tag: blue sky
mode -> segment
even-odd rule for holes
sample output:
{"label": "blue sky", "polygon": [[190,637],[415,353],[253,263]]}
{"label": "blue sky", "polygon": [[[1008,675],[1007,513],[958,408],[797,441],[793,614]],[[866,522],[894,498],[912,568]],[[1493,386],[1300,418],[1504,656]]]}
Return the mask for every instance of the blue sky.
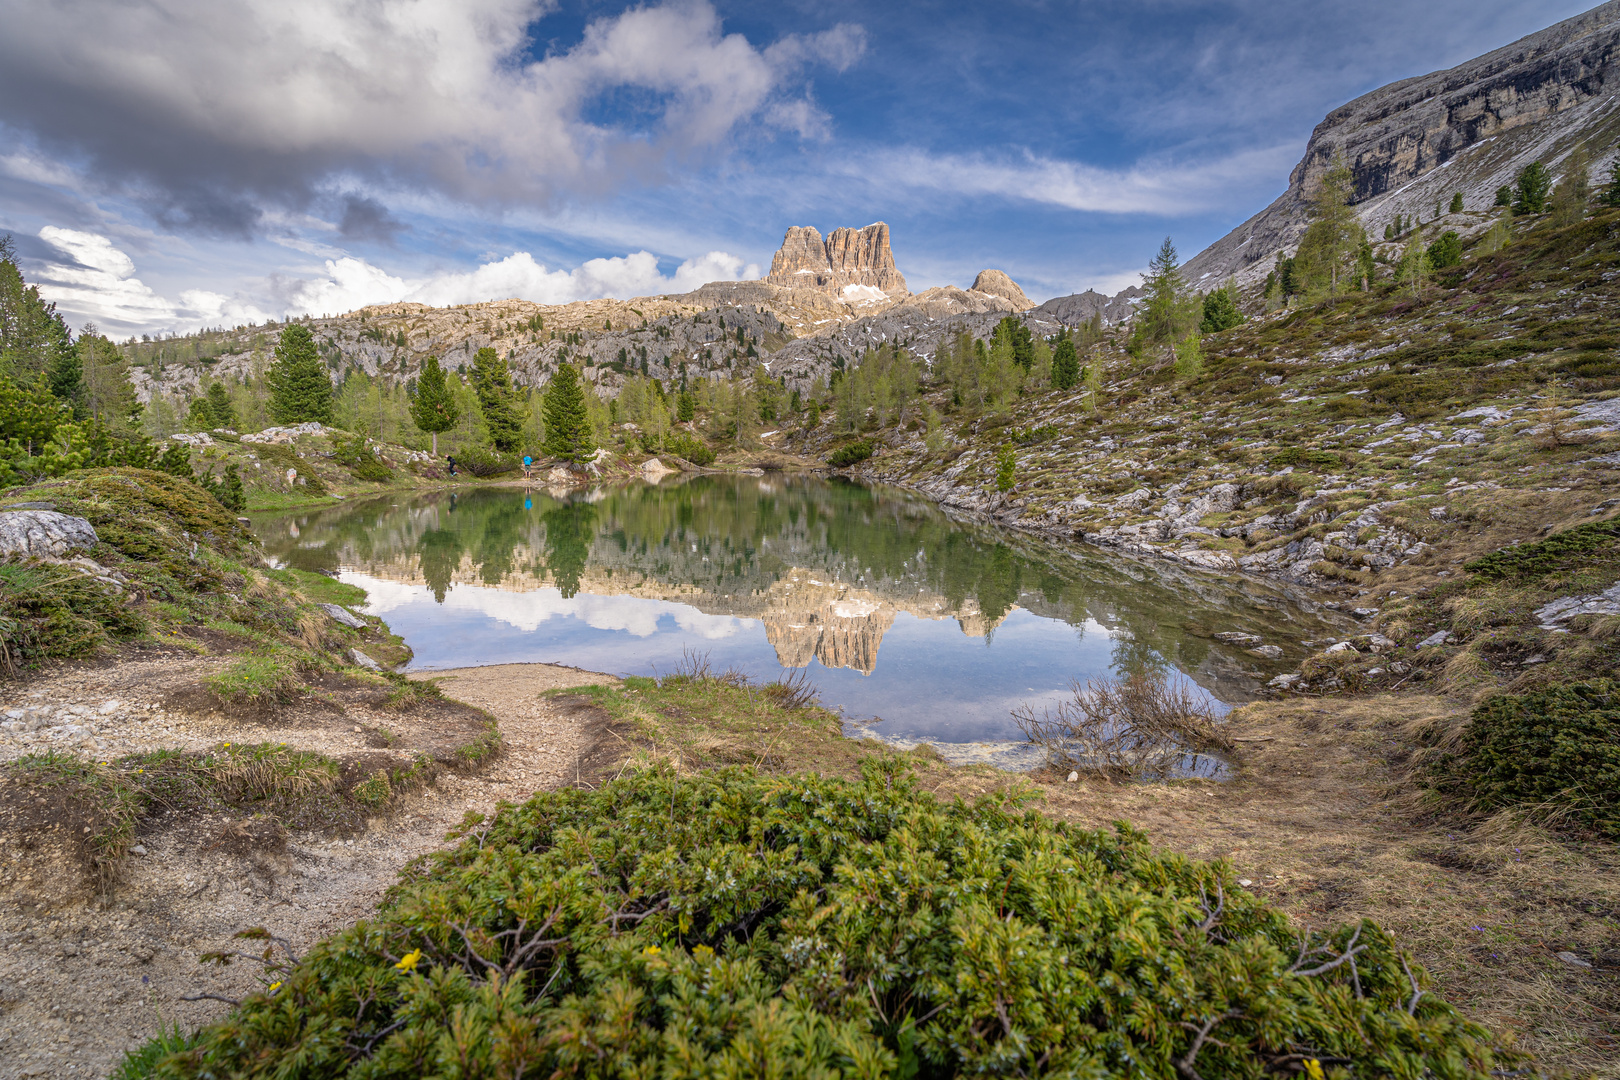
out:
{"label": "blue sky", "polygon": [[1313,126],[1333,107],[1389,81],[1454,65],[1585,10],[1585,3],[1490,0],[1316,4],[1265,0],[1042,3],[674,2],[642,5],[554,0],[0,0],[0,233],[13,233],[26,270],[78,325],[92,320],[119,337],[402,299],[455,303],[517,295],[544,302],[686,290],[704,281],[759,275],[788,225],[890,224],[897,261],[913,289],[968,282],[985,266],[1006,269],[1035,299],[1132,283],[1166,233],[1188,258],[1278,195]]}

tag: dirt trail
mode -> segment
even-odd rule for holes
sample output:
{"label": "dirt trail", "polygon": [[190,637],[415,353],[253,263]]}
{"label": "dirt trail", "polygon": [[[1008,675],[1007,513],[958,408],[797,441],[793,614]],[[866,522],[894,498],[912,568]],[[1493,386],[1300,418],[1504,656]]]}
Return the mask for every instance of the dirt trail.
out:
{"label": "dirt trail", "polygon": [[[0,811],[13,827],[0,829],[0,1078],[103,1077],[130,1048],[170,1021],[188,1029],[225,1011],[222,1001],[181,1002],[181,996],[205,992],[236,999],[257,986],[258,965],[203,966],[199,954],[238,947],[233,933],[261,925],[301,949],[372,912],[404,862],[435,848],[462,816],[570,783],[595,737],[584,715],[540,698],[547,689],[615,680],[577,669],[531,664],[428,673],[449,697],[489,711],[501,730],[505,752],[478,772],[442,774],[433,785],[400,801],[351,840],[282,832],[271,825],[224,815],[171,815],[146,821],[110,899],[88,890],[60,844],[33,844],[17,806],[37,796],[26,784],[0,780]],[[249,723],[182,707],[184,691],[225,658],[170,655],[128,658],[96,666],[67,665],[0,690],[0,711],[83,709],[69,721],[27,730],[0,730],[0,761],[53,748],[111,758],[162,746],[198,750],[226,741],[282,741],[335,756],[377,746],[373,733],[384,720],[398,727],[401,721],[352,704],[338,715],[292,714],[267,723]]]}

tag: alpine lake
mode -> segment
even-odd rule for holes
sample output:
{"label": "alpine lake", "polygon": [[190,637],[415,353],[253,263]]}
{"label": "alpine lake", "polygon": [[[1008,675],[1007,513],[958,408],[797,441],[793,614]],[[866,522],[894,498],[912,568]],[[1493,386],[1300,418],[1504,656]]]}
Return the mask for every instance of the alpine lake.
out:
{"label": "alpine lake", "polygon": [[[1190,680],[1222,709],[1249,699],[1275,674],[1295,668],[1314,642],[1346,636],[1350,620],[1307,594],[1246,577],[1193,570],[1166,561],[1133,559],[1081,544],[1053,544],[954,514],[911,492],[798,474],[674,476],[651,482],[578,489],[508,486],[385,496],[253,517],[256,536],[279,565],[328,573],[368,590],[367,613],[383,617],[415,652],[408,671],[541,661],[628,676],[669,674],[699,656],[716,672],[733,668],[762,683],[802,670],[853,736],[879,738],[901,747],[929,742],[948,760],[1026,769],[1042,762],[1010,715],[1019,707],[1049,708],[1086,680],[1155,666],[1175,680]],[[1215,637],[1233,631],[1256,635],[1283,653],[1270,659]]]}

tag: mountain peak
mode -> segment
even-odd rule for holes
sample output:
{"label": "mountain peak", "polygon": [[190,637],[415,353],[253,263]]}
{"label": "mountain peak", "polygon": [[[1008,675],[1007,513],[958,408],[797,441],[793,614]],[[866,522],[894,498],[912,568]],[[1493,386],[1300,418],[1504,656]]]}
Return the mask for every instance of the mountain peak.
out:
{"label": "mountain peak", "polygon": [[1023,291],[1005,272],[995,269],[986,269],[979,272],[970,290],[1001,297],[1012,302],[1016,311],[1027,310],[1036,306]]}
{"label": "mountain peak", "polygon": [[812,289],[845,299],[877,299],[885,297],[902,297],[909,294],[905,280],[896,266],[890,246],[889,229],[885,222],[878,222],[860,229],[836,228],[824,241],[818,230],[809,226],[793,226],[787,230],[782,245],[773,257],[767,283],[783,288]]}

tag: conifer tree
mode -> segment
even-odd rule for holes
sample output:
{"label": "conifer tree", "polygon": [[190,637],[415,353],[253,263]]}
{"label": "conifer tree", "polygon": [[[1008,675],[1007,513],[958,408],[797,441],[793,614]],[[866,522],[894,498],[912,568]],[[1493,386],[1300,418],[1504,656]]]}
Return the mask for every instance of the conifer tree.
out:
{"label": "conifer tree", "polygon": [[1464,209],[1464,200],[1462,192],[1455,192],[1452,198],[1449,207],[1449,213],[1461,213]]}
{"label": "conifer tree", "polygon": [[266,380],[270,390],[269,413],[277,424],[294,424],[310,422],[331,423],[333,415],[333,385],[308,328],[300,323],[291,323],[283,330],[274,352],[274,360],[267,373]]}
{"label": "conifer tree", "polygon": [[571,364],[561,363],[547,386],[543,406],[546,431],[544,449],[548,454],[574,464],[582,464],[593,456],[596,449],[583,391],[578,373]]}
{"label": "conifer tree", "polygon": [[520,448],[522,440],[523,416],[513,402],[514,394],[507,365],[494,348],[484,346],[475,353],[473,369],[474,385],[481,415],[492,446],[500,453],[514,453]]}
{"label": "conifer tree", "polygon": [[1365,236],[1365,232],[1350,204],[1354,191],[1354,175],[1341,156],[1336,156],[1327,172],[1323,176],[1311,201],[1312,224],[1305,231],[1295,256],[1296,273],[1301,277],[1306,291],[1324,290],[1331,294],[1337,293]]}
{"label": "conifer tree", "polygon": [[1517,176],[1512,204],[1513,213],[1520,216],[1545,212],[1548,207],[1548,198],[1552,183],[1550,174],[1542,162],[1536,161],[1525,166]]}
{"label": "conifer tree", "polygon": [[1572,224],[1584,218],[1590,197],[1589,156],[1578,146],[1566,159],[1563,174],[1549,200],[1549,207],[1553,212],[1555,222],[1560,225]]}
{"label": "conifer tree", "polygon": [[437,457],[437,437],[440,432],[451,430],[461,418],[454,397],[447,386],[445,373],[436,356],[429,356],[423,365],[410,406],[411,418],[420,431],[431,434],[433,456]]}
{"label": "conifer tree", "polygon": [[1202,320],[1198,330],[1204,333],[1216,333],[1238,325],[1245,321],[1245,317],[1237,306],[1235,285],[1230,284],[1212,291],[1204,296],[1202,303]]}
{"label": "conifer tree", "polygon": [[222,382],[215,380],[208,388],[206,398],[213,428],[235,430],[239,423],[236,410],[228,392]]}
{"label": "conifer tree", "polygon": [[1057,344],[1053,351],[1052,366],[1052,382],[1054,387],[1061,390],[1071,389],[1077,382],[1080,374],[1080,366],[1076,349],[1072,340],[1066,334]]}
{"label": "conifer tree", "polygon": [[1146,294],[1136,325],[1136,346],[1166,347],[1183,337],[1189,329],[1196,326],[1201,314],[1197,307],[1196,298],[1189,299],[1179,267],[1179,259],[1171,238],[1167,236],[1150,265],[1149,273],[1143,276],[1143,288]]}
{"label": "conifer tree", "polygon": [[1609,207],[1620,206],[1620,158],[1618,158],[1610,165],[1609,180],[1598,200],[1600,204]]}

